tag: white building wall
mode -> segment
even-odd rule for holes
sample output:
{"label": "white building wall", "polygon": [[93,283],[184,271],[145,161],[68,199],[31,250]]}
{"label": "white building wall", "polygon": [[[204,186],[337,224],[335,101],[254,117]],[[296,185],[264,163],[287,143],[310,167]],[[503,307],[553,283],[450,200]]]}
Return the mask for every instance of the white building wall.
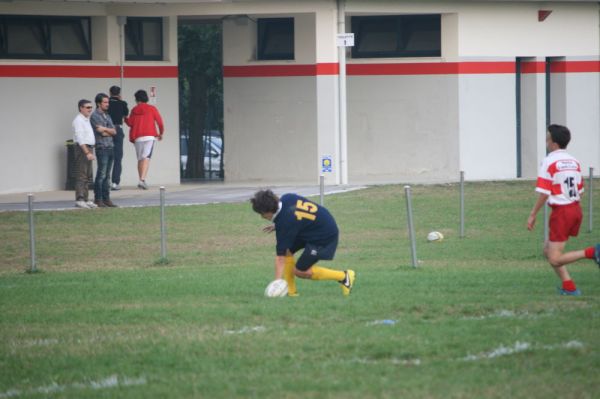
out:
{"label": "white building wall", "polygon": [[[459,36],[459,53],[461,57],[569,56],[584,56],[597,55],[599,50],[598,17],[598,5],[593,3],[584,4],[569,2],[560,3],[518,2],[456,2],[456,10],[459,14],[460,23]],[[542,22],[537,21],[539,9],[549,9],[554,11]]]}
{"label": "white building wall", "polygon": [[511,74],[497,75],[462,75],[459,80],[459,115],[460,169],[464,171],[467,179],[503,179],[516,177],[516,123],[515,76]]}
{"label": "white building wall", "polygon": [[566,124],[572,133],[572,140],[568,147],[568,152],[580,160],[584,175],[589,175],[589,167],[593,167],[596,175],[600,174],[600,119],[598,115],[600,108],[600,73],[573,73],[566,76]]}
{"label": "white building wall", "polygon": [[226,180],[232,182],[314,182],[317,161],[316,104],[315,77],[271,78],[254,77],[252,78],[225,78],[224,87],[225,109],[225,142],[224,163]]}
{"label": "white building wall", "polygon": [[423,76],[353,76],[349,79],[348,94],[349,98],[348,111],[349,175],[352,182],[431,181],[453,180],[458,175],[459,157],[458,85],[456,76],[439,75]]}

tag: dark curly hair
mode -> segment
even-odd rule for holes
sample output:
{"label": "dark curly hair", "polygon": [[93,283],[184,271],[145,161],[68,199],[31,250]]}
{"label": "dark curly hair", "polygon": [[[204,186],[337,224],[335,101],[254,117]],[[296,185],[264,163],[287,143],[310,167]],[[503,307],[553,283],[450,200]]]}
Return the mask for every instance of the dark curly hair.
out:
{"label": "dark curly hair", "polygon": [[554,143],[558,144],[560,149],[565,149],[569,143],[571,139],[571,134],[568,128],[561,125],[553,124],[548,127],[548,131],[550,134],[551,138]]}
{"label": "dark curly hair", "polygon": [[252,202],[252,207],[255,212],[261,214],[269,213],[273,213],[277,212],[278,208],[279,201],[279,197],[270,190],[260,190],[254,194],[254,197],[250,199],[251,204]]}
{"label": "dark curly hair", "polygon": [[142,89],[141,89],[137,91],[136,91],[134,95],[136,101],[139,102],[146,103],[150,100],[146,91]]}

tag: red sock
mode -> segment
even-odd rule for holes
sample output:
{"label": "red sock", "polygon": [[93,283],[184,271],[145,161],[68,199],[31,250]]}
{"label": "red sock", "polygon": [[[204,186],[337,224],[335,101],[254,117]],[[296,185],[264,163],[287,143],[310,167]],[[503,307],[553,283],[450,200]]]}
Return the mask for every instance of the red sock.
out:
{"label": "red sock", "polygon": [[585,252],[585,257],[589,259],[593,259],[594,257],[595,248],[593,247],[589,247],[584,250]]}
{"label": "red sock", "polygon": [[563,289],[567,291],[574,291],[577,289],[573,280],[565,280],[567,281],[563,281],[562,286]]}

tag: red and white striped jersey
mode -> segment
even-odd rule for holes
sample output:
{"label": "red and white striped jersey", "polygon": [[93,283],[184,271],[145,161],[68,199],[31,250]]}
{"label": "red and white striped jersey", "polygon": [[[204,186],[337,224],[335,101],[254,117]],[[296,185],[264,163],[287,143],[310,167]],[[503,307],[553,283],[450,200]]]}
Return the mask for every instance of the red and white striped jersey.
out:
{"label": "red and white striped jersey", "polygon": [[543,194],[549,195],[548,205],[568,205],[580,201],[580,196],[583,191],[583,182],[580,165],[578,161],[564,150],[560,149],[552,152],[545,157],[543,161],[537,178],[536,191]]}

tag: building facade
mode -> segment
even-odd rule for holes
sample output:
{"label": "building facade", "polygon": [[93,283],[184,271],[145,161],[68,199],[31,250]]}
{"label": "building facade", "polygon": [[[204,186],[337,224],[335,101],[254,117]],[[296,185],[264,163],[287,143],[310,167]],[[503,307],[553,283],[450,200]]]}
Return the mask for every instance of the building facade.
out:
{"label": "building facade", "polygon": [[[51,190],[64,187],[66,163],[65,140],[71,138],[70,124],[77,111],[76,102],[121,83],[125,99],[133,106],[133,91],[143,88],[155,94],[154,101],[166,120],[165,138],[159,145],[149,173],[155,184],[179,184],[179,120],[177,70],[177,26],[184,21],[207,19],[221,21],[223,30],[225,181],[250,184],[315,183],[323,173],[327,184],[455,181],[463,170],[468,179],[492,179],[533,178],[545,153],[545,128],[548,123],[567,124],[575,135],[568,151],[579,158],[585,171],[591,166],[600,175],[600,11],[597,1],[491,1],[313,0],[298,2],[279,0],[215,1],[45,1],[0,2],[0,13],[8,38],[0,39],[0,77],[2,128],[0,132],[0,193]],[[71,17],[63,25],[76,24],[86,46],[70,46],[61,53],[19,54],[19,46],[33,46],[15,19],[25,18],[25,26],[34,17],[46,22],[56,37],[72,37],[55,17]],[[133,147],[125,145],[123,185],[134,185],[137,180]],[[339,47],[338,32],[354,32],[354,47]],[[86,58],[73,60],[74,53]]]}

